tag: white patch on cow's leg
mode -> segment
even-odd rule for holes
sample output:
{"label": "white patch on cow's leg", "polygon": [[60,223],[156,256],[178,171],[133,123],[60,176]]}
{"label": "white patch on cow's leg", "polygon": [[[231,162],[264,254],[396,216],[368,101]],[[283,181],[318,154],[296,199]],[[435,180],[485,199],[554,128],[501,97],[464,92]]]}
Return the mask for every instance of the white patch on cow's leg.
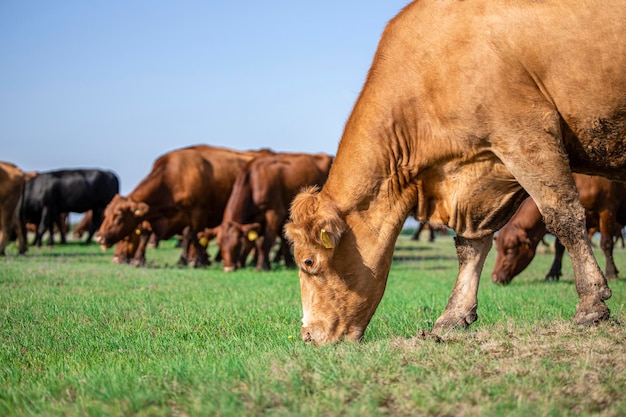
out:
{"label": "white patch on cow's leg", "polygon": [[437,333],[457,327],[465,328],[477,319],[476,308],[477,310],[477,294],[480,277],[486,257],[492,245],[493,235],[489,235],[479,239],[467,239],[457,236],[455,239],[456,250],[459,263],[459,274],[453,291],[449,299],[445,310],[441,317],[436,321],[434,329]]}

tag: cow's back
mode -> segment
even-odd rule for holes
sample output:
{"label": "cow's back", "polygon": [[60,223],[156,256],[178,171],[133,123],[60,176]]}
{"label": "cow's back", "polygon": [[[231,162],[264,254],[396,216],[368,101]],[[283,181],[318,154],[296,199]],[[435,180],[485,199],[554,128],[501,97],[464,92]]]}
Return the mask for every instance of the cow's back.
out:
{"label": "cow's back", "polygon": [[55,206],[60,212],[75,212],[82,213],[95,208],[104,208],[113,197],[119,190],[119,182],[116,176],[112,172],[93,169],[78,169],[74,170],[64,170],[52,172],[51,174],[49,199],[46,204]]}
{"label": "cow's back", "polygon": [[240,151],[206,145],[197,145],[175,150],[163,155],[156,160],[150,173],[129,195],[132,200],[145,202],[152,207],[170,207],[189,208],[193,207],[202,209],[210,227],[215,226],[221,222],[223,213],[237,176],[245,164],[257,156],[274,153],[266,150],[256,151]]}
{"label": "cow's back", "polygon": [[275,155],[260,157],[250,162],[248,181],[253,194],[252,199],[257,207],[265,207],[276,204],[288,207],[295,195],[306,187],[316,185],[322,187],[326,181],[332,160],[331,156],[324,154],[279,153]]}
{"label": "cow's back", "polygon": [[[417,118],[411,111],[419,112],[419,121],[410,121],[424,135],[445,139],[453,129],[457,137],[454,142],[441,141],[435,148],[429,140],[413,144],[416,153],[443,159],[475,145],[482,138],[500,142],[510,132],[510,117],[541,108],[544,114],[534,119],[539,129],[552,112],[562,117],[563,139],[574,171],[600,175],[610,173],[613,179],[626,180],[626,45],[626,2],[619,0],[516,1],[498,2],[483,0],[461,2],[426,0],[411,3],[387,26],[360,99],[378,103],[376,112],[401,120]],[[403,131],[407,141],[411,141],[418,132]],[[600,137],[608,138],[599,147],[597,142]]]}

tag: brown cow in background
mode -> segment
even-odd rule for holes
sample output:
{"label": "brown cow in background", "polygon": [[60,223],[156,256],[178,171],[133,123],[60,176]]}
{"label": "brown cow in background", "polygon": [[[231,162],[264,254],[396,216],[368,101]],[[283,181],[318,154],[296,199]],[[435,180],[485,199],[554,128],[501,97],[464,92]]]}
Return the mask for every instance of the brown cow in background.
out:
{"label": "brown cow in background", "polygon": [[0,256],[4,256],[6,247],[13,231],[17,231],[18,247],[19,254],[24,254],[27,250],[26,232],[24,227],[21,226],[19,219],[19,202],[24,190],[25,182],[37,174],[32,173],[26,174],[14,164],[7,162],[0,162]]}
{"label": "brown cow in background", "polygon": [[[241,267],[250,248],[249,242],[253,241],[256,248],[257,270],[270,270],[270,252],[279,236],[283,240],[282,230],[289,214],[289,207],[295,195],[306,186],[324,185],[333,159],[330,155],[320,154],[278,153],[278,154],[258,157],[247,164],[238,176],[224,212],[222,223],[215,228],[206,230],[206,237],[216,237],[222,254],[224,271],[229,272]],[[288,267],[296,266],[287,245],[281,244],[281,251]]]}
{"label": "brown cow in background", "polygon": [[[146,244],[142,241],[146,234],[149,238],[146,245],[154,249],[158,246],[158,240],[153,233],[149,222],[145,221],[134,231],[115,245],[113,263],[132,263],[140,266],[145,263],[145,258]],[[78,224],[73,230],[74,238],[81,239],[85,233],[91,229],[93,212],[91,210],[86,213]],[[132,260],[136,257],[136,261]]]}
{"label": "brown cow in background", "polygon": [[[618,279],[618,273],[613,257],[614,237],[620,235],[622,226],[626,224],[626,184],[612,181],[602,177],[579,174],[573,174],[582,205],[585,209],[587,230],[599,230],[601,237],[600,245],[606,260],[605,274],[608,279]],[[548,232],[542,216],[534,201],[529,197],[520,207],[516,213],[494,238],[497,255],[492,276],[492,281],[499,284],[507,284],[527,267],[534,257],[538,244]],[[555,258],[545,280],[558,280],[561,275],[561,270],[564,248],[557,238]]]}
{"label": "brown cow in background", "polygon": [[152,234],[152,229],[149,222],[143,221],[134,231],[115,244],[114,255],[112,261],[113,263],[122,264],[132,264],[136,266],[143,266],[145,263],[145,253]]}
{"label": "brown cow in background", "polygon": [[[179,263],[187,264],[189,245],[193,244],[197,250],[197,257],[190,262],[197,266],[209,265],[207,250],[199,245],[196,234],[206,227],[213,227],[221,222],[223,211],[238,173],[247,162],[258,156],[274,153],[268,150],[254,151],[238,151],[225,148],[202,145],[198,145],[172,151],[158,158],[155,162],[151,171],[126,198],[117,194],[105,210],[105,217],[98,234],[97,242],[106,247],[110,247],[134,231],[141,222],[148,221],[158,240],[167,239],[182,232],[188,225],[187,241],[183,246],[183,251]],[[142,263],[146,260],[136,259],[136,263]]]}

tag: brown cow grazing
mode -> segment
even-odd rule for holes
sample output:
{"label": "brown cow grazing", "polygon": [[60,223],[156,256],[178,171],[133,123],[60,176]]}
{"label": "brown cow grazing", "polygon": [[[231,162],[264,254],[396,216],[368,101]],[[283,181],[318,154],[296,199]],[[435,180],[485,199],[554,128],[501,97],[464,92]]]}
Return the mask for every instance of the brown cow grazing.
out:
{"label": "brown cow grazing", "polygon": [[[158,239],[167,239],[182,232],[188,226],[188,243],[184,244],[180,263],[188,264],[189,244],[193,244],[197,250],[195,259],[191,261],[196,266],[208,265],[209,260],[205,249],[200,247],[196,237],[197,232],[207,227],[213,227],[220,223],[225,205],[231,192],[236,176],[246,163],[255,157],[273,152],[267,150],[257,151],[239,151],[203,145],[198,145],[169,152],[156,160],[151,171],[127,197],[116,195],[105,210],[105,218],[99,231],[97,242],[106,247],[111,246],[131,233],[145,220],[151,224],[153,231]],[[145,262],[141,259],[136,259],[137,264]]]}
{"label": "brown cow grazing", "polygon": [[[258,157],[247,164],[238,176],[224,212],[222,222],[218,227],[207,230],[208,237],[215,236],[223,258],[223,270],[229,272],[242,266],[253,242],[256,247],[257,270],[270,270],[270,252],[278,237],[283,239],[282,229],[289,215],[289,205],[297,193],[307,186],[324,185],[332,162],[332,157],[325,154],[278,153],[278,154]],[[296,266],[289,250],[283,252],[287,266]]]}
{"label": "brown cow grazing", "polygon": [[141,266],[145,265],[145,254],[147,245],[152,234],[152,230],[149,222],[143,221],[137,228],[135,231],[116,243],[114,250],[114,254],[112,262],[118,264],[131,264],[137,266]]}
{"label": "brown cow grazing", "polygon": [[[618,273],[613,257],[614,237],[620,234],[622,224],[626,224],[626,184],[611,181],[602,177],[574,174],[574,178],[586,216],[586,225],[589,231],[599,230],[601,235],[601,247],[606,258],[605,276],[609,279],[618,279]],[[491,281],[501,284],[507,284],[528,266],[534,257],[537,246],[547,232],[546,226],[540,212],[532,198],[528,198],[504,227],[499,231],[494,240],[497,254]],[[564,249],[557,238],[555,258],[545,280],[558,280],[561,275],[562,260]]]}
{"label": "brown cow grazing", "polygon": [[442,224],[454,230],[459,266],[458,278],[446,308],[433,327],[436,332],[467,326],[476,320],[478,281],[495,232],[503,226],[528,194],[533,197],[544,217],[548,230],[559,238],[572,257],[579,300],[573,322],[588,325],[610,317],[605,301],[612,294],[595,259],[587,237],[584,212],[572,176],[572,171],[603,175],[616,180],[626,180],[626,56],[621,46],[626,35],[626,4],[623,0],[598,3],[574,1],[513,3],[478,0],[468,2],[423,0],[410,3],[385,28],[364,86],[345,128],[329,178],[322,190],[311,189],[294,199],[287,235],[293,242],[300,274],[303,308],[303,340],[321,344],[343,339],[360,340],[384,293],[396,239],[409,213],[419,220]]}
{"label": "brown cow grazing", "polygon": [[20,226],[18,204],[23,193],[25,184],[28,179],[37,174],[26,174],[14,164],[7,162],[0,162],[0,256],[4,256],[6,247],[13,231],[17,231],[18,249],[19,254],[24,254],[27,250],[26,232],[24,227]]}

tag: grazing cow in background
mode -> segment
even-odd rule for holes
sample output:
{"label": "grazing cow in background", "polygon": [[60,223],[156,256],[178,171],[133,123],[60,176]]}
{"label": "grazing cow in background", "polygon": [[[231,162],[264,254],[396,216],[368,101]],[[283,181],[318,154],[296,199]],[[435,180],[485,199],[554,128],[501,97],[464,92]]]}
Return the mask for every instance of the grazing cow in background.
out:
{"label": "grazing cow in background", "polygon": [[346,124],[329,177],[323,188],[306,191],[294,199],[286,231],[293,244],[300,275],[303,309],[302,339],[319,344],[345,339],[360,341],[382,297],[387,281],[395,242],[408,215],[454,229],[459,268],[458,279],[442,315],[434,325],[435,333],[469,325],[477,319],[477,292],[480,275],[495,232],[503,226],[529,194],[537,204],[549,231],[557,236],[571,255],[579,300],[573,320],[583,326],[607,319],[610,313],[605,301],[612,293],[594,257],[585,228],[585,215],[571,173],[575,171],[626,182],[626,54],[623,47],[626,36],[626,5],[625,0],[601,2],[567,0],[534,2],[452,1],[421,0],[410,3],[385,28],[363,89]]}
{"label": "grazing cow in background", "polygon": [[134,231],[115,244],[112,262],[118,264],[132,264],[136,266],[143,266],[145,263],[145,254],[150,238],[152,234],[152,230],[149,222],[143,221]]}
{"label": "grazing cow in background", "polygon": [[[198,145],[172,151],[158,158],[155,162],[151,171],[127,197],[116,195],[106,209],[104,220],[98,234],[97,242],[106,247],[110,247],[134,231],[141,222],[148,221],[158,240],[167,239],[186,230],[180,264],[189,263],[189,245],[195,245],[197,255],[191,262],[196,266],[203,266],[209,264],[206,249],[200,246],[197,239],[197,232],[207,227],[214,227],[221,222],[223,212],[237,175],[247,162],[258,156],[274,153],[268,150],[252,151],[240,151],[204,145]],[[136,263],[142,264],[146,260],[136,259]]]}
{"label": "grazing cow in background", "polygon": [[[622,226],[626,223],[626,184],[611,181],[605,178],[578,174],[573,175],[586,216],[586,225],[589,230],[599,230],[601,237],[600,245],[606,259],[605,276],[609,279],[618,279],[618,273],[613,257],[614,237],[620,235]],[[528,266],[534,257],[537,246],[547,232],[547,229],[540,212],[532,198],[528,198],[509,221],[497,234],[494,239],[497,255],[492,276],[492,281],[499,284],[507,284]],[[557,238],[554,262],[546,276],[546,280],[558,280],[561,275],[562,260],[564,249]]]}
{"label": "grazing cow in background", "polygon": [[0,256],[4,256],[6,247],[13,232],[17,232],[18,246],[19,254],[24,254],[27,249],[26,233],[25,228],[20,225],[19,218],[19,202],[24,190],[25,184],[34,174],[26,174],[14,164],[7,162],[0,162]]}
{"label": "grazing cow in background", "polygon": [[[282,229],[288,217],[290,204],[297,193],[307,186],[324,185],[332,162],[332,157],[325,154],[311,154],[279,153],[274,155],[262,156],[254,159],[245,166],[238,176],[224,212],[222,223],[217,227],[206,231],[209,238],[215,236],[222,255],[224,271],[229,272],[241,267],[250,248],[250,240],[256,245],[257,270],[270,270],[270,252],[278,237],[284,239]],[[285,262],[289,266],[295,266],[291,253],[287,250]]]}
{"label": "grazing cow in background", "polygon": [[96,169],[67,169],[40,173],[26,184],[21,209],[22,222],[31,222],[38,225],[34,245],[41,246],[43,234],[48,230],[50,234],[49,244],[53,245],[53,224],[58,225],[62,244],[67,243],[61,214],[70,212],[83,213],[90,210],[93,212],[93,220],[86,243],[90,243],[93,235],[101,224],[104,209],[111,200],[119,191],[119,179],[113,172]]}

